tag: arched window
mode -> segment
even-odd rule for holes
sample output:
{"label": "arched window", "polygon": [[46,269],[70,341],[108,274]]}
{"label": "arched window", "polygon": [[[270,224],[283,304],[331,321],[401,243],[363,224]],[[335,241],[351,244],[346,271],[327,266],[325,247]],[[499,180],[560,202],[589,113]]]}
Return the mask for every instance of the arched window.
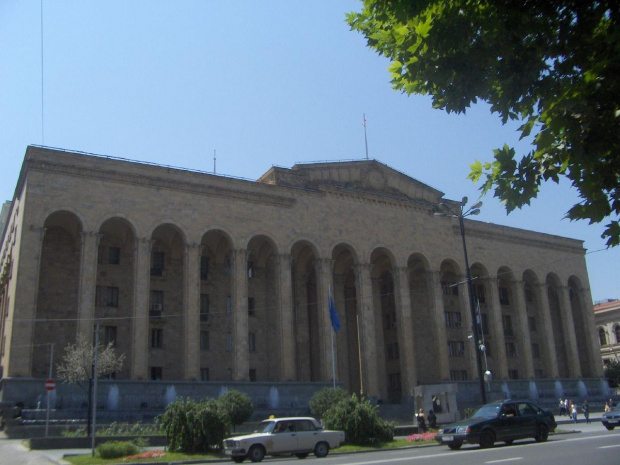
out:
{"label": "arched window", "polygon": [[620,344],[620,325],[616,325],[614,329],[614,331],[617,345],[618,344]]}
{"label": "arched window", "polygon": [[607,345],[607,340],[605,330],[604,328],[599,328],[599,335],[600,345],[603,346]]}

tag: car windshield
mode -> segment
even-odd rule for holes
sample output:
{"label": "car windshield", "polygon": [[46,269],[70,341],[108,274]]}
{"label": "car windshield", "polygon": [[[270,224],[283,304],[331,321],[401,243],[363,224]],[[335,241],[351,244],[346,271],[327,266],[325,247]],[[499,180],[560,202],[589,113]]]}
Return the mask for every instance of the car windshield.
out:
{"label": "car windshield", "polygon": [[264,421],[260,423],[255,431],[257,433],[269,433],[273,432],[273,430],[275,423],[274,421]]}
{"label": "car windshield", "polygon": [[471,418],[493,418],[497,417],[501,404],[494,404],[492,405],[483,405],[473,414]]}

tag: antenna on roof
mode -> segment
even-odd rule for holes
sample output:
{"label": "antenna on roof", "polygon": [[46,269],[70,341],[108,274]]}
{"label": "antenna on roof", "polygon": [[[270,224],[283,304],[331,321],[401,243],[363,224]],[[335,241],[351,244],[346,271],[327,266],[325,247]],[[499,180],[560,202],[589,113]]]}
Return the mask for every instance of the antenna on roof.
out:
{"label": "antenna on roof", "polygon": [[369,159],[368,152],[367,135],[366,132],[366,124],[367,122],[365,116],[365,112],[363,115],[363,120],[362,124],[364,128],[365,146],[366,156],[366,160],[368,160]]}
{"label": "antenna on roof", "polygon": [[213,160],[214,164],[213,167],[214,165],[213,173],[216,174],[216,151],[214,148],[214,155]]}

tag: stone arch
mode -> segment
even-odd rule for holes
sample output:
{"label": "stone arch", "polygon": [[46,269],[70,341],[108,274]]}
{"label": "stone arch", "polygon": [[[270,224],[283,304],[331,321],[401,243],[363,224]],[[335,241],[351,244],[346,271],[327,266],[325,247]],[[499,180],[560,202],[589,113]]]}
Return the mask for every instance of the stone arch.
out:
{"label": "stone arch", "polygon": [[300,240],[291,247],[292,267],[293,312],[294,324],[296,372],[296,380],[301,381],[318,381],[320,377],[320,335],[318,314],[316,310],[318,297],[317,268],[319,257],[318,250],[314,244],[306,240]]}
{"label": "stone arch", "polygon": [[567,339],[563,329],[563,316],[561,306],[561,293],[563,292],[560,280],[556,273],[549,273],[546,277],[547,290],[549,307],[551,319],[552,332],[547,337],[553,336],[553,340],[555,344],[556,354],[556,360],[551,360],[551,363],[557,363],[558,373],[560,378],[568,378],[570,375],[569,371]]}
{"label": "stone arch", "polygon": [[[136,238],[134,225],[125,218],[120,216],[108,216],[105,220],[98,222],[98,231],[99,237],[95,302],[95,317],[101,320],[100,333],[99,338],[104,344],[113,343],[119,354],[125,354],[126,359],[130,364],[133,359],[132,354],[133,329],[135,323],[133,319],[134,310],[135,268],[135,254]],[[118,379],[125,379],[131,377],[132,367],[125,363],[122,371],[114,374]]]}
{"label": "stone arch", "polygon": [[247,243],[247,283],[248,313],[249,361],[250,381],[270,381],[280,379],[281,366],[279,357],[269,355],[281,353],[281,320],[278,313],[278,249],[274,239],[261,233],[252,237]]}
{"label": "stone arch", "polygon": [[231,253],[233,246],[233,240],[228,232],[218,227],[203,231],[200,240],[201,249],[200,256],[200,270],[199,274],[200,298],[199,308],[200,316],[200,341],[199,345],[200,375],[202,381],[225,381],[229,379],[227,368],[233,366],[233,352],[226,349],[227,334],[233,334],[232,309],[232,272]]}
{"label": "stone arch", "polygon": [[585,377],[594,377],[598,374],[593,368],[600,360],[593,360],[591,347],[593,343],[591,329],[584,300],[584,294],[583,287],[579,278],[574,275],[568,278],[569,300],[571,309],[572,321],[576,338],[578,358],[581,370],[581,375]]}
{"label": "stone arch", "polygon": [[149,341],[148,364],[150,368],[150,378],[154,380],[165,379],[183,379],[185,375],[185,354],[186,346],[185,341],[179,341],[176,335],[185,333],[185,290],[186,237],[183,231],[176,223],[166,222],[158,225],[151,232],[151,247],[149,321]]}
{"label": "stone arch", "polygon": [[373,279],[373,297],[375,314],[377,346],[379,388],[382,398],[386,398],[391,403],[400,403],[402,396],[409,393],[403,393],[403,384],[402,379],[407,371],[407,367],[403,366],[405,357],[399,353],[405,349],[405,343],[398,337],[403,331],[399,331],[396,305],[394,268],[396,261],[392,251],[383,247],[375,249],[371,254],[370,259],[372,267],[371,275]]}
{"label": "stone arch", "polygon": [[103,225],[113,219],[118,221],[123,220],[128,227],[130,227],[133,235],[137,237],[137,229],[133,221],[130,220],[125,213],[119,212],[111,213],[105,215],[98,219],[94,226],[94,230],[101,231]]}
{"label": "stone arch", "polygon": [[438,334],[437,321],[435,317],[432,282],[431,277],[432,273],[429,261],[423,254],[415,253],[410,255],[407,261],[409,289],[411,305],[415,366],[417,370],[417,380],[419,384],[434,384],[440,382],[441,375],[437,369],[440,365],[438,344],[445,344],[447,341],[439,341],[436,335]]}
{"label": "stone arch", "polygon": [[357,268],[359,264],[359,256],[354,247],[344,241],[333,245],[331,253],[333,264],[334,297],[337,302],[341,302],[338,311],[341,327],[337,337],[338,349],[338,366],[341,380],[350,392],[360,393],[362,384],[360,374],[359,341],[359,332],[358,319],[361,315],[358,309],[358,291]]}
{"label": "stone arch", "polygon": [[[33,339],[38,345],[53,344],[57,347],[63,347],[68,341],[75,342],[77,333],[79,314],[78,310],[82,253],[83,222],[77,214],[68,210],[59,210],[49,213],[43,223],[44,233],[41,246],[39,277],[37,291]],[[34,353],[32,360],[31,371],[33,377],[41,378],[49,376],[49,354],[46,350]]]}

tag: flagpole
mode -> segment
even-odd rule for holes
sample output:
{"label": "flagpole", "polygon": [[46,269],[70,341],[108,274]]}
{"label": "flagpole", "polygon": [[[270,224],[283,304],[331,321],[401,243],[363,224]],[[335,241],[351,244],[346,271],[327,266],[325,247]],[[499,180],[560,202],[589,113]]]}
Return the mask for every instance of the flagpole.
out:
{"label": "flagpole", "polygon": [[369,159],[368,152],[367,136],[366,127],[366,123],[365,112],[363,115],[363,123],[362,123],[364,128],[365,146],[366,156],[366,160],[368,160]]}

